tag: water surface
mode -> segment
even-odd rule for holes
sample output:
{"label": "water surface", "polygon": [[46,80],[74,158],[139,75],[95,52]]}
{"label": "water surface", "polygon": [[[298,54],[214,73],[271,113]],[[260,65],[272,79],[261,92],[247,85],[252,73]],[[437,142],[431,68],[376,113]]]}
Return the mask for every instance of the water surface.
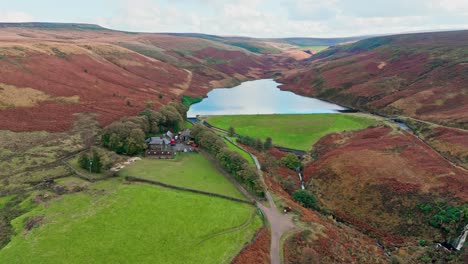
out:
{"label": "water surface", "polygon": [[317,113],[335,113],[341,110],[347,110],[344,107],[317,99],[298,95],[288,91],[281,91],[278,87],[280,84],[271,79],[258,80],[245,82],[233,88],[221,88],[215,89],[208,93],[208,97],[199,103],[192,105],[187,114],[188,117],[195,117],[198,115],[239,115],[262,114],[294,114]]}

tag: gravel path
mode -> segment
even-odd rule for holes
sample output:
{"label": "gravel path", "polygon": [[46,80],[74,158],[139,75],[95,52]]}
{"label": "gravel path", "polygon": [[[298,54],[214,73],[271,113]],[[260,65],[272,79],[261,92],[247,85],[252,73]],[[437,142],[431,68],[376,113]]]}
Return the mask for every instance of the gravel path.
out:
{"label": "gravel path", "polygon": [[270,193],[266,190],[266,196],[269,203],[269,208],[257,201],[257,205],[263,213],[267,218],[270,225],[271,233],[271,237],[270,254],[271,264],[281,264],[281,255],[280,253],[282,249],[280,245],[280,240],[283,234],[290,230],[295,228],[290,216],[278,211],[273,200]]}
{"label": "gravel path", "polygon": [[[291,216],[283,213],[278,210],[272,197],[269,191],[267,190],[264,192],[268,202],[268,207],[264,205],[260,202],[256,201],[257,206],[262,212],[267,219],[270,225],[271,235],[270,256],[271,264],[279,264],[282,262],[280,253],[282,249],[280,244],[280,240],[283,234],[295,228],[295,225],[293,224]],[[263,175],[260,164],[256,156],[251,154],[256,166],[259,173],[263,181]]]}

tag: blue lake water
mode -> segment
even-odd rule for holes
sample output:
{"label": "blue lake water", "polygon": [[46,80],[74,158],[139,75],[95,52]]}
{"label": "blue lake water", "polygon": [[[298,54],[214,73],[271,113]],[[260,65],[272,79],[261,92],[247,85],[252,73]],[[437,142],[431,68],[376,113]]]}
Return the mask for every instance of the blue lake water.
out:
{"label": "blue lake water", "polygon": [[198,115],[238,115],[261,114],[293,114],[316,113],[335,113],[341,110],[347,110],[344,107],[317,99],[298,95],[288,91],[281,91],[278,87],[280,84],[271,79],[258,80],[245,82],[238,86],[231,88],[217,88],[208,93],[208,97],[199,103],[191,105],[186,117],[195,117]]}

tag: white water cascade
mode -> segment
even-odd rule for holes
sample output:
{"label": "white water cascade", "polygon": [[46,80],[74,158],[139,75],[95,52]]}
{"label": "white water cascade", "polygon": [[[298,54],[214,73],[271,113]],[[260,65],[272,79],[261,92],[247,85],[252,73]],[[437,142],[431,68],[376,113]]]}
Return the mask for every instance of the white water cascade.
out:
{"label": "white water cascade", "polygon": [[298,174],[299,179],[301,183],[301,189],[304,190],[305,188],[302,174],[300,170],[300,167],[296,168],[296,170]]}
{"label": "white water cascade", "polygon": [[460,236],[457,240],[457,243],[455,245],[455,249],[458,250],[458,251],[462,249],[468,235],[468,225],[466,225]]}
{"label": "white water cascade", "polygon": [[299,172],[298,175],[301,182],[301,189],[303,189],[304,191],[305,188],[302,176],[301,172]]}

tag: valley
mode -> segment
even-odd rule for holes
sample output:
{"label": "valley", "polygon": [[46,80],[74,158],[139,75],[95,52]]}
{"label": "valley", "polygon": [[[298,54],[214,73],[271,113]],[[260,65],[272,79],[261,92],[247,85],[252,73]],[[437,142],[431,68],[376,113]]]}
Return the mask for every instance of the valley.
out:
{"label": "valley", "polygon": [[[199,34],[163,34],[123,32],[85,24],[0,24],[0,257],[1,263],[53,263],[66,259],[69,263],[118,262],[128,259],[143,263],[463,263],[468,257],[466,245],[458,251],[450,249],[468,223],[467,57],[468,31],[421,33],[350,39],[283,38],[278,39],[227,37]],[[172,140],[166,133],[170,130],[179,136],[190,129],[190,140],[177,142],[192,150],[171,153],[174,159],[167,159],[166,142],[149,157],[144,157],[152,138]],[[210,95],[218,91],[226,93],[215,99],[217,105],[208,106],[219,112],[208,114],[186,114],[211,99]],[[260,89],[281,84],[279,100]],[[99,171],[90,173],[94,157],[98,155]],[[403,129],[389,118],[403,121],[410,129]],[[300,101],[286,101],[285,93],[299,97]],[[276,100],[288,111],[277,114]],[[320,106],[312,111],[310,100],[316,100]],[[125,168],[115,171],[112,167],[126,162]],[[240,97],[239,104],[231,108],[227,105]],[[130,156],[139,156],[141,160],[127,162]],[[247,90],[240,95],[234,93],[242,86]],[[83,153],[92,157],[83,164]],[[258,114],[262,106],[270,112]],[[338,113],[345,108],[354,113]]]}

